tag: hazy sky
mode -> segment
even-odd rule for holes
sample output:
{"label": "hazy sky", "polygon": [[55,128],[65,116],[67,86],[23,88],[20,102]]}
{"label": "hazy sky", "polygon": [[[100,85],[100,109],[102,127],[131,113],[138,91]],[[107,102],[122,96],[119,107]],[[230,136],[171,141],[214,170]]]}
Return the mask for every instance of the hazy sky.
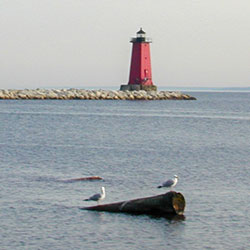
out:
{"label": "hazy sky", "polygon": [[151,52],[153,83],[158,86],[171,86],[232,87],[250,87],[250,0],[0,0],[0,88],[34,88],[65,87],[118,86],[128,83],[131,52],[132,44],[128,42],[142,26],[148,37],[152,37]]}

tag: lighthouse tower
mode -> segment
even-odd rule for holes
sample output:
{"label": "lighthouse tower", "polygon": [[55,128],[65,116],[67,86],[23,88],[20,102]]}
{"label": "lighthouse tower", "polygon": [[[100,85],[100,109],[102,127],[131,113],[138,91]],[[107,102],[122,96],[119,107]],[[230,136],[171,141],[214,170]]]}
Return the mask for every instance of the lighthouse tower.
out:
{"label": "lighthouse tower", "polygon": [[153,84],[152,79],[151,63],[150,52],[150,44],[152,41],[151,39],[146,37],[146,33],[141,29],[136,33],[136,37],[134,37],[129,41],[133,44],[131,61],[129,81],[127,85],[121,85],[121,90],[147,90],[145,91],[157,90],[157,87]]}

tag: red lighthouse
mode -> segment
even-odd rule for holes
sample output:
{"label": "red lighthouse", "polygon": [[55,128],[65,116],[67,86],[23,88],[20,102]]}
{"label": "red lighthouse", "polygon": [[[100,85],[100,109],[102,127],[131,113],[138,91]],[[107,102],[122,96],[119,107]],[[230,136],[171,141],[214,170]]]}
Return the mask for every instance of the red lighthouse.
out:
{"label": "red lighthouse", "polygon": [[130,69],[130,73],[128,85],[121,85],[121,90],[155,90],[157,89],[155,85],[153,85],[152,78],[151,64],[150,51],[150,44],[152,41],[151,39],[146,37],[146,33],[141,29],[137,32],[136,36],[129,41],[133,44],[131,62]]}

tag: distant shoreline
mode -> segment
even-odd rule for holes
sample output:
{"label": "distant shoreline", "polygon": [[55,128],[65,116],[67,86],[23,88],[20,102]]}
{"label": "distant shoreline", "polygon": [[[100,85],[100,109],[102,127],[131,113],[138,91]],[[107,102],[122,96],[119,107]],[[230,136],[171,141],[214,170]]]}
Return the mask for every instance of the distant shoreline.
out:
{"label": "distant shoreline", "polygon": [[[250,92],[250,87],[188,87],[182,86],[178,87],[174,86],[157,86],[158,91],[181,92]],[[40,89],[44,89],[50,90],[57,89],[82,89],[101,90],[99,89],[113,91],[117,90],[117,86],[116,85],[94,86],[70,86],[64,85],[66,86],[61,85],[63,86],[45,86]],[[9,88],[11,89],[15,89],[17,90],[19,88]],[[29,89],[28,87],[24,89]]]}
{"label": "distant shoreline", "polygon": [[12,89],[2,90],[0,88],[0,99],[16,100],[25,99],[33,99],[46,100],[50,99],[57,100],[71,100],[75,99],[82,100],[196,100],[196,98],[187,94],[184,94],[178,91],[151,91],[147,92],[142,90],[138,91],[126,91],[104,90],[89,90],[72,88],[68,89],[39,89],[28,89],[18,90]]}
{"label": "distant shoreline", "polygon": [[[250,87],[215,87],[169,87],[167,88],[170,92],[172,90],[177,91],[194,92],[250,92]],[[160,89],[166,88],[167,87],[157,87]]]}

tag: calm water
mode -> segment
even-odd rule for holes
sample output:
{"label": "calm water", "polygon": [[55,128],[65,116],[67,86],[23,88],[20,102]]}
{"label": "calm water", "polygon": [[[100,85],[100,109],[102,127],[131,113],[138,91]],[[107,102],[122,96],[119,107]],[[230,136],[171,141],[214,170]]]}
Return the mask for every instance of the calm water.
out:
{"label": "calm water", "polygon": [[[0,212],[0,249],[250,249],[250,197],[249,193],[250,165],[250,93],[198,93],[190,93],[197,97],[198,101],[88,101],[74,100],[70,101],[8,100],[0,100]],[[79,207],[95,204],[82,200],[99,191],[101,186],[106,186],[107,196],[104,203],[114,202],[158,194],[162,192],[156,185],[175,174],[180,176],[176,189],[186,197],[185,220],[179,221],[143,216],[137,216],[80,210]],[[98,175],[105,181],[65,183],[62,179]]]}

